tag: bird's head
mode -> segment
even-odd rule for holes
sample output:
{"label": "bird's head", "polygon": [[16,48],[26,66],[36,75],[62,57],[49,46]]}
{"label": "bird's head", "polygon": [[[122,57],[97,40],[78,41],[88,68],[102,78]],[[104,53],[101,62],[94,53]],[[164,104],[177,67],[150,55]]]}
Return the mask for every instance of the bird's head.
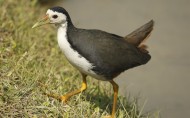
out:
{"label": "bird's head", "polygon": [[58,25],[63,24],[71,20],[70,19],[68,12],[63,8],[61,7],[54,7],[49,9],[48,9],[45,16],[43,17],[45,18],[43,18],[36,23],[34,24],[32,28],[34,28],[47,24],[53,24]]}

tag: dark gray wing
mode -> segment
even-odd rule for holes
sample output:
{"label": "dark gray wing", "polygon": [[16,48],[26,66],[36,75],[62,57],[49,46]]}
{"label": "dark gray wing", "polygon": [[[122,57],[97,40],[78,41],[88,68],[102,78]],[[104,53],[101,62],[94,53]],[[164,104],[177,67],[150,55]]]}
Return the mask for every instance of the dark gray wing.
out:
{"label": "dark gray wing", "polygon": [[103,75],[109,78],[111,78],[115,75],[122,72],[123,71],[136,66],[146,63],[150,58],[149,54],[144,54],[138,50],[135,46],[126,42],[124,38],[119,36],[102,31],[98,30],[87,30],[81,29],[76,32],[69,33],[69,35],[73,35],[68,37],[73,48],[78,51],[83,56],[88,60],[95,65],[96,65],[93,70],[99,74]]}

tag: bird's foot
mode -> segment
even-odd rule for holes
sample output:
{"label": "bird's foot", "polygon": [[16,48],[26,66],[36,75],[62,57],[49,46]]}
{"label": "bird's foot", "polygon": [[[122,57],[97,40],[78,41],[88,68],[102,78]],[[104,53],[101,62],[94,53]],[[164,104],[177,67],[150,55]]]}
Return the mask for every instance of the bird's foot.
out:
{"label": "bird's foot", "polygon": [[65,103],[67,102],[70,97],[66,95],[64,95],[60,97],[60,100]]}
{"label": "bird's foot", "polygon": [[56,98],[54,99],[61,100],[61,97],[60,96],[56,94],[52,94],[46,93],[44,91],[44,95],[47,95],[49,97]]}
{"label": "bird's foot", "polygon": [[[63,103],[67,103],[66,102],[70,97],[67,95],[60,96],[56,94],[52,94],[51,92],[51,94],[47,93],[44,91],[43,90],[43,94],[49,97],[51,97],[63,102]],[[38,82],[40,86],[46,89],[48,88],[48,86],[40,82]]]}
{"label": "bird's foot", "polygon": [[49,97],[55,98],[56,99],[64,103],[66,103],[70,97],[71,96],[65,95],[61,96],[54,94],[43,93]]}

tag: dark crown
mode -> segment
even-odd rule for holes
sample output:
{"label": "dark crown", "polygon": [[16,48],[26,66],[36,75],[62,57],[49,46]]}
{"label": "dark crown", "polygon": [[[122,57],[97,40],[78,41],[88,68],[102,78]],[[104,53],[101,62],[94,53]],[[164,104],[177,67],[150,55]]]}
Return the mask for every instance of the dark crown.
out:
{"label": "dark crown", "polygon": [[68,12],[63,8],[59,6],[54,7],[50,8],[53,12],[54,11],[65,14],[68,14]]}

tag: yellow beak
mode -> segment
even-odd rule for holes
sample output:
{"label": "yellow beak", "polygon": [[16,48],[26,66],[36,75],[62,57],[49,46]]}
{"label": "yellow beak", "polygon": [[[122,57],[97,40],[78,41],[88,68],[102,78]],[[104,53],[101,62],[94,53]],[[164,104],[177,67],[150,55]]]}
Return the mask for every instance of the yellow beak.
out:
{"label": "yellow beak", "polygon": [[45,17],[33,25],[32,28],[35,28],[46,24],[50,24],[50,21],[48,15],[45,16]]}

